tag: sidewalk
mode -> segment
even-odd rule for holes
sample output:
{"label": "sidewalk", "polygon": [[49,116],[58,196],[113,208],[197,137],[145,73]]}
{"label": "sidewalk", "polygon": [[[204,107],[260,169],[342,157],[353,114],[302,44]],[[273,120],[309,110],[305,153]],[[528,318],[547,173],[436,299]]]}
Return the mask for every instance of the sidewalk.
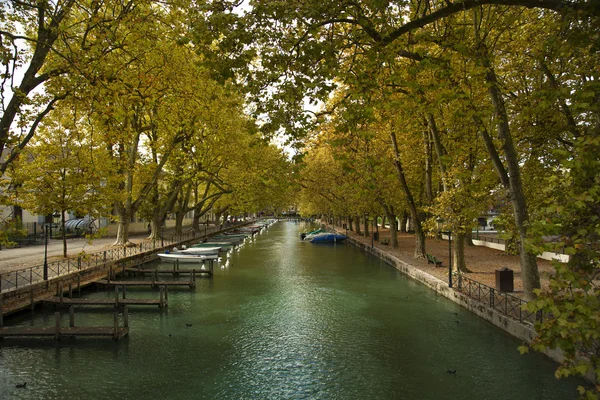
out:
{"label": "sidewalk", "polygon": [[[514,271],[514,290],[512,294],[518,297],[523,297],[522,275],[519,257],[515,255],[508,255],[501,251],[481,246],[465,246],[465,261],[468,268],[474,272],[465,274],[467,277],[491,287],[496,288],[495,271],[499,269],[508,268]],[[446,282],[448,281],[448,262],[449,258],[448,241],[426,238],[426,250],[428,254],[432,254],[439,260],[443,262],[443,267],[436,267],[432,264],[428,264],[426,259],[414,259],[415,240],[414,235],[406,233],[398,233],[398,248],[394,249],[389,245],[383,245],[379,242],[374,242],[374,246],[425,272]],[[543,260],[538,258],[538,265],[542,287],[548,287],[549,277],[554,271],[550,261]],[[369,246],[372,242],[370,237],[366,238],[348,230],[348,236]],[[390,238],[389,228],[379,228],[379,239]],[[341,228],[337,227],[338,232],[345,233]]]}
{"label": "sidewalk", "polygon": [[[8,272],[39,265],[43,265],[45,248],[44,244],[38,244],[18,248],[0,249],[0,273]],[[73,239],[67,239],[67,252],[69,256],[76,256],[83,251],[88,253],[105,249],[110,248],[115,241],[115,237],[104,237],[106,238],[95,239],[89,243],[85,238]],[[56,239],[48,239],[47,257],[49,262],[63,258],[63,244],[62,240]],[[137,244],[144,241],[148,237],[148,233],[137,233],[130,235],[129,240],[133,243]]]}

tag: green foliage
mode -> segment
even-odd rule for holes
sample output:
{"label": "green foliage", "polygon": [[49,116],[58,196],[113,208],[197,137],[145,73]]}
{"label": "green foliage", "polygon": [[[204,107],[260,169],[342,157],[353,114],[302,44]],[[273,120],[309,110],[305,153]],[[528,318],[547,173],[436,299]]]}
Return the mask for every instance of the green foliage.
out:
{"label": "green foliage", "polygon": [[[600,287],[598,278],[600,274],[600,182],[600,139],[596,134],[578,138],[569,157],[563,161],[564,168],[560,173],[548,178],[548,200],[543,214],[545,218],[535,225],[534,229],[541,239],[533,245],[548,251],[557,251],[564,247],[566,253],[570,255],[570,261],[566,264],[554,263],[556,273],[551,277],[550,288],[539,293],[538,299],[528,305],[530,311],[542,310],[546,317],[542,324],[537,325],[538,336],[532,345],[534,349],[560,348],[566,358],[556,372],[557,377],[573,375],[593,377],[596,382],[600,381]],[[600,386],[594,388],[580,388],[580,394],[586,398],[599,398]],[[553,193],[562,193],[558,197]]]}

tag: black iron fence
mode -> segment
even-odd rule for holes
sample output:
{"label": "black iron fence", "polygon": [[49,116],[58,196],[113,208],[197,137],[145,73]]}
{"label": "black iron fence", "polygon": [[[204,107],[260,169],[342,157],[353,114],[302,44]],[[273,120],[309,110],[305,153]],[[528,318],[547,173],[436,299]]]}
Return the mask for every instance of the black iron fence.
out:
{"label": "black iron fence", "polygon": [[[47,263],[48,279],[54,278],[80,271],[101,266],[109,262],[115,261],[148,252],[154,252],[179,243],[183,243],[199,238],[226,228],[231,228],[244,225],[248,222],[242,224],[223,226],[202,227],[198,232],[191,231],[183,234],[174,234],[168,237],[142,242],[132,247],[121,247],[82,254],[77,256]],[[0,294],[44,281],[44,264],[8,272],[0,273]]]}
{"label": "black iron fence", "polygon": [[504,315],[517,320],[523,323],[532,324],[536,322],[542,322],[543,315],[541,311],[530,313],[526,308],[527,301],[505,292],[502,292],[496,289],[469,278],[461,274],[456,274],[452,277],[454,288],[468,297],[483,303]]}

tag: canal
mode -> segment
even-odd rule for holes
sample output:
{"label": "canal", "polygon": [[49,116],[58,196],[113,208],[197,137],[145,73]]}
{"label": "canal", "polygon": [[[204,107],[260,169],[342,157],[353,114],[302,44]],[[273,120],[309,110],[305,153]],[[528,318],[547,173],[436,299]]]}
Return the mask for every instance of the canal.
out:
{"label": "canal", "polygon": [[[170,289],[168,310],[130,307],[130,336],[118,342],[107,339],[80,338],[23,340],[7,339],[0,342],[0,399],[122,398],[127,399],[503,399],[575,399],[578,381],[558,381],[553,376],[555,365],[546,357],[536,354],[520,355],[517,350],[518,341],[422,286],[408,279],[391,267],[347,244],[315,245],[299,241],[299,233],[312,228],[305,223],[279,222],[227,256],[216,270],[213,278],[199,277],[196,290]],[[111,325],[111,310],[77,310],[77,325]],[[7,321],[22,325],[53,325],[54,318],[52,310]],[[128,290],[128,297],[157,297],[157,291],[142,288]],[[110,293],[89,291],[88,297],[112,297]],[[14,387],[26,381],[26,389]],[[66,315],[62,325],[69,323]]]}

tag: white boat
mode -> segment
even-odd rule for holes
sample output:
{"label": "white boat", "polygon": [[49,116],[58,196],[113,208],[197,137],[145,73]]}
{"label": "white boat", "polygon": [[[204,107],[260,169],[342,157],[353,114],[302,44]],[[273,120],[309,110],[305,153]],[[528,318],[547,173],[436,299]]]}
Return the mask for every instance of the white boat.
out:
{"label": "white boat", "polygon": [[171,254],[182,254],[203,255],[208,255],[212,254],[216,255],[220,251],[221,247],[213,246],[215,247],[196,247],[180,249],[174,248]]}
{"label": "white boat", "polygon": [[179,252],[180,253],[159,253],[158,256],[163,262],[176,263],[202,263],[209,260],[217,260],[219,255],[207,255],[187,254]]}

